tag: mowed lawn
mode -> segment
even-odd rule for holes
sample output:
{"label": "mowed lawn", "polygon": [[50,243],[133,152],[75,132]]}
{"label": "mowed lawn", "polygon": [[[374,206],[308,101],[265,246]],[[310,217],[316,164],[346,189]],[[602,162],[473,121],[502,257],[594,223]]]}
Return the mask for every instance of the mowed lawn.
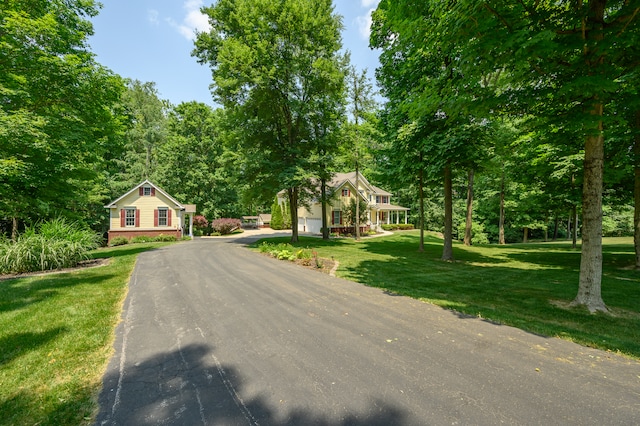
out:
{"label": "mowed lawn", "polygon": [[168,243],[149,243],[98,250],[92,254],[97,258],[110,258],[109,265],[72,272],[52,274],[0,281],[0,425],[71,425],[90,424],[97,408],[95,399],[100,388],[102,375],[112,351],[115,327],[118,322],[128,283],[137,256],[140,252],[159,247]]}
{"label": "mowed lawn", "polygon": [[[603,296],[613,315],[592,315],[583,310],[567,308],[578,289],[579,251],[572,250],[566,242],[542,244],[466,247],[456,244],[454,250],[457,262],[440,262],[442,240],[432,235],[427,236],[425,252],[418,253],[418,231],[412,231],[381,238],[365,238],[360,243],[347,238],[325,242],[317,238],[302,238],[298,246],[315,248],[321,257],[333,258],[341,263],[337,272],[341,277],[382,288],[390,293],[407,295],[470,315],[477,316],[548,336],[559,336],[587,345],[620,352],[640,359],[640,273],[629,268],[633,263],[632,239],[605,239]],[[109,265],[80,271],[0,281],[0,424],[23,425],[71,425],[90,424],[97,409],[96,398],[111,350],[115,329],[136,257],[140,252],[162,246],[167,243],[149,243],[97,250],[93,257],[111,258]],[[287,243],[288,237],[271,240]]]}
{"label": "mowed lawn", "polygon": [[[561,337],[588,346],[619,352],[640,359],[640,271],[633,270],[634,254],[632,238],[604,238],[604,259],[602,289],[603,298],[612,315],[592,314],[585,310],[568,307],[578,291],[580,251],[567,242],[475,246],[467,247],[461,244],[454,244],[454,262],[441,262],[442,240],[433,234],[425,233],[425,251],[419,253],[419,231],[400,231],[391,236],[379,238],[364,238],[359,242],[347,238],[328,241],[303,236],[297,246],[316,249],[320,257],[333,258],[340,263],[336,275],[393,293],[412,297],[469,315],[513,326],[538,334]],[[279,238],[278,242],[287,242],[286,238]]]}

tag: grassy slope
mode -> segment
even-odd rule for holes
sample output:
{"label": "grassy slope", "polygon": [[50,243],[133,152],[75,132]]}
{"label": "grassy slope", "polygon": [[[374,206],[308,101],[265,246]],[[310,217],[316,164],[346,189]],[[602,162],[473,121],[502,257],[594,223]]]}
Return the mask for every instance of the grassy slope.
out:
{"label": "grassy slope", "polygon": [[426,236],[424,253],[418,253],[419,231],[398,232],[390,237],[365,239],[357,243],[349,238],[326,242],[312,238],[302,238],[299,245],[316,248],[322,257],[333,257],[341,263],[336,275],[358,282],[422,300],[467,314],[518,327],[531,332],[549,336],[559,336],[589,346],[617,351],[640,358],[640,272],[628,268],[634,264],[632,238],[605,238],[602,295],[613,315],[590,314],[585,310],[567,308],[577,293],[580,253],[565,242],[482,246],[466,247],[460,244],[454,244],[455,263],[439,261],[442,250],[442,240],[432,235]]}

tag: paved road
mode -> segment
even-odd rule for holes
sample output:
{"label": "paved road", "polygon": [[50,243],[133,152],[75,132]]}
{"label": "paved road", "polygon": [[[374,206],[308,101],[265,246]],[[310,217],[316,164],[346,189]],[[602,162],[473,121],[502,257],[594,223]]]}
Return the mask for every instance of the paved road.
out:
{"label": "paved road", "polygon": [[200,239],[141,254],[133,274],[115,344],[115,352],[104,379],[97,425],[467,425],[537,425],[640,425],[640,363],[559,340],[537,336],[452,312],[271,259],[249,251],[238,240]]}

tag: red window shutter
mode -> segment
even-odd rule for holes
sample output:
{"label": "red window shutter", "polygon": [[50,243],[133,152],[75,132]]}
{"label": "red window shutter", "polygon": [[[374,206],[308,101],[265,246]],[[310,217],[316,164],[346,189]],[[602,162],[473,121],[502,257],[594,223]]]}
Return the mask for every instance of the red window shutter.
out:
{"label": "red window shutter", "polygon": [[171,226],[171,224],[172,214],[171,216],[172,210],[170,209],[168,209],[167,214],[167,226]]}
{"label": "red window shutter", "polygon": [[135,227],[140,227],[140,210],[138,209],[136,209],[135,218]]}
{"label": "red window shutter", "polygon": [[143,196],[144,192],[142,191],[144,191],[142,186],[140,187],[139,188],[139,196]]}
{"label": "red window shutter", "polygon": [[124,228],[125,226],[125,216],[126,212],[125,209],[121,209],[120,212],[120,227]]}
{"label": "red window shutter", "polygon": [[155,196],[155,192],[156,192],[154,187],[151,187],[151,191],[150,192],[151,196]]}
{"label": "red window shutter", "polygon": [[155,209],[154,212],[154,227],[157,227],[158,225],[158,209]]}

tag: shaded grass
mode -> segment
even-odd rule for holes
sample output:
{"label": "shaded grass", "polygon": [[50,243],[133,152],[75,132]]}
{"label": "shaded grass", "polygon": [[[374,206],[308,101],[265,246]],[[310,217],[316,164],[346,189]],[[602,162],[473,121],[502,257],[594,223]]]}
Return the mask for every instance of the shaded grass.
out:
{"label": "shaded grass", "polygon": [[612,314],[590,314],[586,309],[568,308],[569,304],[577,294],[579,274],[580,251],[572,249],[567,242],[479,246],[469,247],[454,243],[455,262],[441,262],[442,240],[432,235],[426,235],[424,253],[418,252],[419,231],[404,231],[388,237],[364,239],[359,242],[349,239],[325,241],[314,238],[301,238],[298,245],[315,249],[323,257],[333,257],[341,263],[337,272],[338,276],[370,286],[381,288],[388,292],[412,297],[466,314],[517,327],[540,335],[561,337],[584,345],[619,352],[640,359],[640,272],[630,269],[634,263],[632,238],[608,238],[604,240],[602,295]]}
{"label": "shaded grass", "polygon": [[0,281],[0,423],[15,425],[68,425],[89,424],[97,408],[96,397],[111,351],[115,328],[126,293],[126,287],[138,253],[162,246],[168,243],[151,243],[127,247],[117,247],[97,250],[90,253],[93,258],[111,258],[110,265],[66,273],[19,278]]}

